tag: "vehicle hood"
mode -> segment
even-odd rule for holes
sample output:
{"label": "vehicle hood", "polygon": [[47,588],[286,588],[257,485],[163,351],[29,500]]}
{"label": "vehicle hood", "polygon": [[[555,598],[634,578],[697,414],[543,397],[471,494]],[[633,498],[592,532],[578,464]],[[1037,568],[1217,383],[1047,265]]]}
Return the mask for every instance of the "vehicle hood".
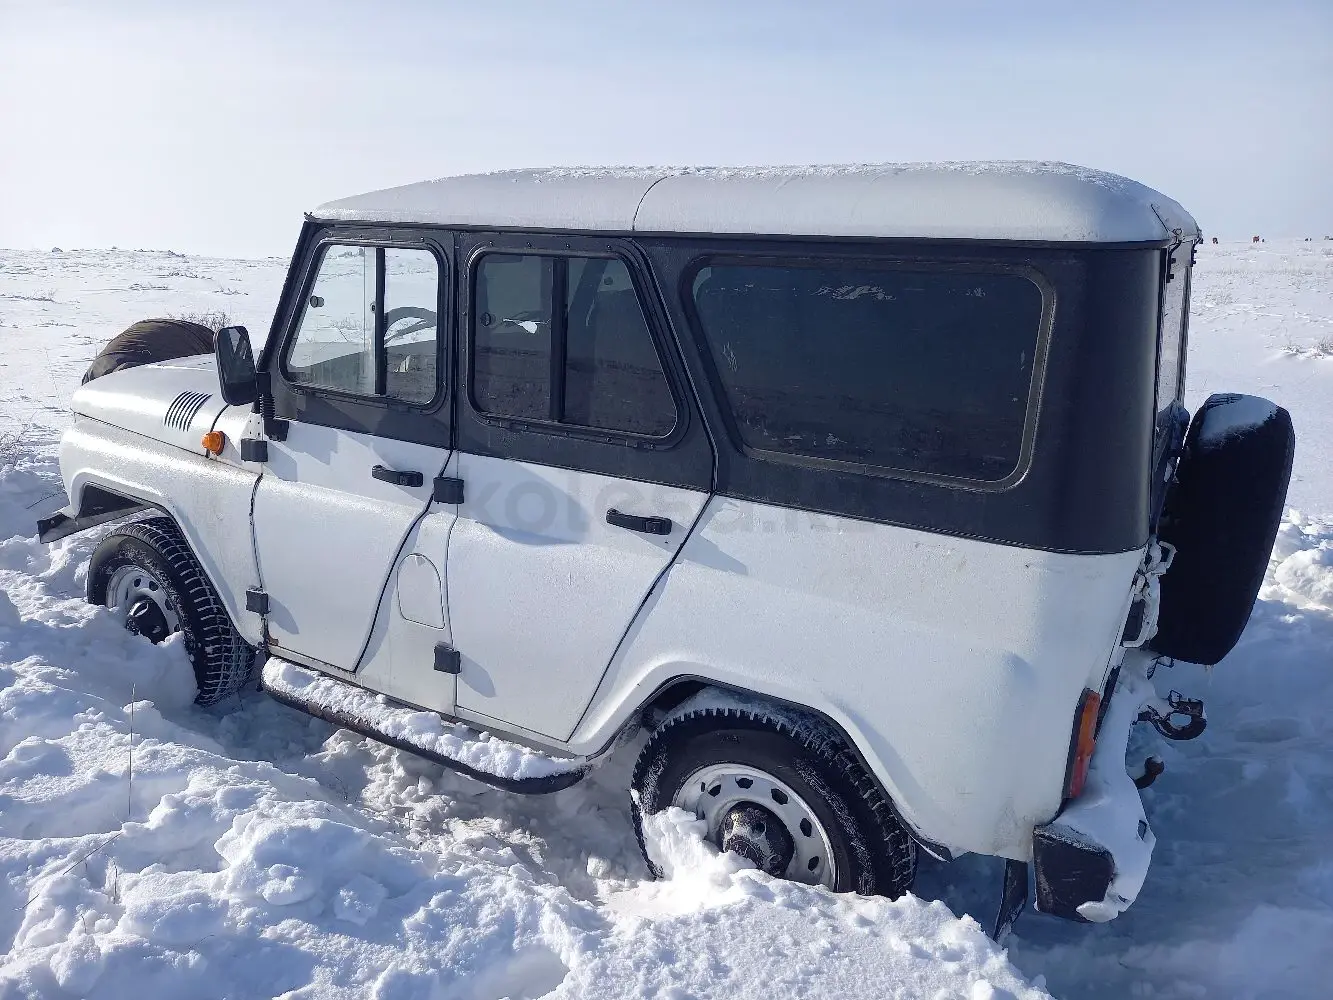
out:
{"label": "vehicle hood", "polygon": [[74,412],[154,439],[202,454],[201,436],[213,427],[214,422],[227,405],[220,394],[214,356],[206,355],[148,364],[107,374],[84,385],[75,392],[72,402]]}

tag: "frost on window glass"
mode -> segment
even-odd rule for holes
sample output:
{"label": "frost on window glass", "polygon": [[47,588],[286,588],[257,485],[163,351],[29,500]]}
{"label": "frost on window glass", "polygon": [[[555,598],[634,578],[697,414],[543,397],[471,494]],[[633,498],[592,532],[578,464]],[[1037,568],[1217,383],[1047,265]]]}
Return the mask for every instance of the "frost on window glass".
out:
{"label": "frost on window glass", "polygon": [[1042,309],[1041,289],[1024,275],[950,270],[873,269],[833,263],[815,266],[730,263],[702,267],[693,283],[694,304],[742,443],[750,449],[863,466],[985,481],[1001,481],[1017,468],[1024,433]]}

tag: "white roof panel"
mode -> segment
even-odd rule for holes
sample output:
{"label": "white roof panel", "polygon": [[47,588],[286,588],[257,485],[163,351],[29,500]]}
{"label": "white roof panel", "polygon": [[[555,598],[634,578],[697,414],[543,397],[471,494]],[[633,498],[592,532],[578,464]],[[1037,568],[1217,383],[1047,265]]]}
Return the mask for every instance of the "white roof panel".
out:
{"label": "white roof panel", "polygon": [[330,220],[515,228],[630,231],[636,209],[647,190],[665,174],[661,170],[574,169],[518,170],[447,177],[383,190],[327,203],[313,211],[314,218]]}
{"label": "white roof panel", "polygon": [[444,178],[371,193],[325,204],[311,214],[321,220],[594,231],[1011,240],[1117,243],[1164,240],[1172,230],[1195,235],[1199,227],[1178,203],[1143,185],[1118,175],[1062,163],[1010,161],[839,166],[726,168],[563,168],[509,171]]}

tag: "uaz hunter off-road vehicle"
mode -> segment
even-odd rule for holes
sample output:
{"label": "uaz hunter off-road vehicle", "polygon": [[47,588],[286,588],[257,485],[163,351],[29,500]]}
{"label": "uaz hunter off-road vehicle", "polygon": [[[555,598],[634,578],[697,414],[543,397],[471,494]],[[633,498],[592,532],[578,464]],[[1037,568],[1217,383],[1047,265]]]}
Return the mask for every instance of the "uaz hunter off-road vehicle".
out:
{"label": "uaz hunter off-road vehicle", "polygon": [[1190,420],[1181,402],[1195,221],[1174,201],[1122,177],[1065,165],[1016,163],[736,170],[544,170],[448,178],[329,203],[308,216],[268,338],[255,361],[244,328],[220,331],[215,356],[113,365],[78,391],[60,455],[70,506],[39,526],[43,540],[140,513],[101,541],[90,566],[87,595],[153,641],[180,629],[206,704],[244,684],[262,651],[261,685],[285,703],[510,790],[545,793],[574,783],[631,734],[651,731],[632,778],[635,819],[675,804],[706,820],[711,839],[774,874],[839,890],[897,895],[912,886],[918,849],[944,859],[972,851],[1008,859],[997,934],[1021,911],[1033,866],[1038,909],[1076,919],[1110,920],[1139,893],[1155,841],[1138,797],[1161,763],[1126,765],[1127,733],[1140,720],[1177,739],[1204,728],[1200,702],[1153,691],[1149,668],[1163,657],[1213,664],[1234,645],[1252,608],[1284,500],[1295,441],[1287,412],[1253,396],[1212,396]]}

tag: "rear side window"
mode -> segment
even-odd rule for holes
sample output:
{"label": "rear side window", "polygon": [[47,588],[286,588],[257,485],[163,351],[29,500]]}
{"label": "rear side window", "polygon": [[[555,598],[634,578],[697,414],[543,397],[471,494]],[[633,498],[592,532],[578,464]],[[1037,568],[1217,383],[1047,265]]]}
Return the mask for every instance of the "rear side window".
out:
{"label": "rear side window", "polygon": [[1184,369],[1184,332],[1188,301],[1190,262],[1194,244],[1186,243],[1177,247],[1167,260],[1159,346],[1157,390],[1157,407],[1160,412],[1183,395]]}
{"label": "rear side window", "polygon": [[665,436],[676,425],[675,403],[628,269],[618,258],[490,253],[480,258],[475,271],[471,384],[473,405],[484,413],[652,436]]}
{"label": "rear side window", "polygon": [[473,325],[472,392],[474,404],[483,412],[536,420],[548,419],[551,411],[552,305],[554,257],[491,254],[483,258],[477,267]]}
{"label": "rear side window", "polygon": [[742,444],[756,451],[879,469],[988,482],[1002,481],[1018,468],[1028,413],[1044,298],[1036,282],[1021,274],[936,268],[867,268],[839,262],[810,264],[715,260],[697,271],[692,286],[694,307]]}

